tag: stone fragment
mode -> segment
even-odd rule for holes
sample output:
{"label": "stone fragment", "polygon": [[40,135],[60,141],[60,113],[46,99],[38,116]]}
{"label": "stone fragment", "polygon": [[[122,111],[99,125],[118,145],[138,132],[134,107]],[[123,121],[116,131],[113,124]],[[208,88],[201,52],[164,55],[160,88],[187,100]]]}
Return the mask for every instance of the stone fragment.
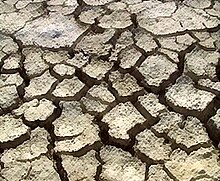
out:
{"label": "stone fragment", "polygon": [[92,7],[92,8],[81,12],[79,16],[79,20],[84,23],[91,24],[95,23],[95,19],[99,17],[106,12],[105,11],[103,8],[102,8],[98,6],[99,7]]}
{"label": "stone fragment", "polygon": [[118,92],[119,96],[129,96],[138,91],[142,90],[143,88],[138,85],[136,79],[128,73],[124,74],[122,74],[118,71],[113,71],[115,72],[111,72],[111,75],[110,73],[109,78],[112,84],[112,87]]}
{"label": "stone fragment", "polygon": [[84,32],[86,31],[87,27],[88,26],[82,26],[77,23],[74,18],[75,17],[70,17],[64,16],[58,13],[57,14],[53,13],[52,13],[48,16],[39,18],[30,22],[26,23],[25,27],[17,32],[15,33],[16,38],[21,40],[24,44],[25,45],[31,45],[36,44],[40,46],[51,48],[57,48],[67,46],[71,46],[76,39]]}
{"label": "stone fragment", "polygon": [[36,77],[30,80],[30,82],[29,86],[25,88],[25,97],[28,98],[32,98],[36,96],[38,96],[46,94],[50,89],[53,83],[55,83],[56,79],[55,77],[54,79],[54,77],[50,75],[49,71],[46,71],[45,73],[38,77]]}
{"label": "stone fragment", "polygon": [[50,135],[49,134],[44,128],[37,128],[31,132],[30,136],[30,140],[25,141],[24,143],[20,145],[15,148],[12,148],[4,152],[1,158],[1,161],[5,163],[9,163],[19,161],[28,161],[33,160],[33,159],[38,157],[43,154],[47,153],[48,149],[47,148],[47,144],[48,146],[49,142],[46,138]]}
{"label": "stone fragment", "polygon": [[43,99],[39,101],[36,99],[33,100],[29,102],[27,102],[22,105],[17,109],[15,110],[13,110],[13,114],[17,115],[18,116],[24,115],[25,120],[32,122],[35,121],[39,120],[40,121],[46,121],[53,113],[55,108],[56,108],[51,101],[47,100],[48,99]]}
{"label": "stone fragment", "polygon": [[155,50],[157,48],[157,44],[156,43],[151,35],[143,32],[144,31],[139,31],[135,36],[135,38],[136,42],[137,40],[136,45],[139,47],[145,51],[145,52],[149,52]]}
{"label": "stone fragment", "polygon": [[201,50],[196,49],[190,53],[186,54],[185,69],[184,71],[186,72],[193,73],[197,76],[207,76],[210,78],[216,78],[216,67],[218,63],[218,60],[220,56],[220,53],[216,51],[212,52],[207,51],[200,49]]}
{"label": "stone fragment", "polygon": [[143,96],[139,96],[138,99],[138,100],[143,107],[152,115],[150,116],[156,117],[161,113],[166,111],[166,107],[159,102],[158,96],[152,93],[149,93]]}
{"label": "stone fragment", "polygon": [[129,136],[128,131],[134,127],[135,125],[143,123],[146,121],[145,119],[138,111],[130,102],[125,102],[127,103],[120,103],[116,106],[110,111],[106,114],[104,115],[102,121],[107,124],[108,124],[109,130],[109,134],[113,137],[119,139],[129,139]]}
{"label": "stone fragment", "polygon": [[45,70],[49,68],[49,67],[44,61],[42,57],[43,51],[40,49],[34,48],[27,48],[23,50],[24,55],[26,56],[25,59],[24,63],[24,67],[28,76],[32,77],[40,74],[45,71]]}
{"label": "stone fragment", "polygon": [[58,141],[55,142],[55,150],[58,151],[77,151],[86,146],[94,144],[95,142],[100,140],[98,133],[99,133],[98,128],[92,121],[94,117],[88,114],[83,113],[79,103],[74,101],[70,102],[61,102],[61,105],[63,110],[61,116],[58,118],[53,122],[54,128],[54,132],[57,137],[71,137],[71,139],[69,139]]}
{"label": "stone fragment", "polygon": [[185,75],[183,75],[177,79],[175,84],[170,87],[167,91],[165,95],[165,97],[169,103],[174,104],[172,105],[187,109],[188,110],[193,110],[202,111],[208,106],[210,102],[214,99],[215,95],[211,93],[206,91],[200,90],[194,87],[194,84],[191,78]]}
{"label": "stone fragment", "polygon": [[110,14],[109,15],[105,15],[99,20],[99,24],[98,25],[103,28],[116,28],[120,29],[128,27],[132,25],[132,22],[130,17],[130,13],[126,12],[128,11],[124,11],[118,10],[120,11],[114,11]]}
{"label": "stone fragment", "polygon": [[179,149],[173,151],[173,152],[170,157],[169,161],[165,162],[165,167],[170,171],[172,175],[179,180],[204,180],[207,178],[211,178],[211,180],[216,181],[220,179],[220,168],[218,159],[218,155],[214,149],[212,148],[200,148],[199,150],[191,152],[189,155],[185,152]]}
{"label": "stone fragment", "polygon": [[0,88],[0,107],[3,109],[10,108],[8,107],[12,106],[17,103],[17,101],[19,98],[19,96],[15,85],[9,85],[1,87]]}
{"label": "stone fragment", "polygon": [[101,112],[105,110],[115,99],[111,92],[108,89],[108,87],[106,83],[103,82],[99,85],[95,85],[90,89],[89,90],[85,97],[82,98],[82,101],[85,106],[85,108],[89,111]]}
{"label": "stone fragment", "polygon": [[160,121],[155,125],[153,127],[157,132],[161,134],[165,133],[166,134],[178,144],[180,144],[184,145],[188,148],[195,146],[199,144],[205,144],[209,145],[210,140],[207,133],[205,128],[202,124],[197,118],[190,116],[189,116],[184,120],[182,116],[180,114],[173,112],[166,112],[160,114]]}
{"label": "stone fragment", "polygon": [[63,64],[56,64],[53,69],[55,72],[61,76],[70,76],[74,75],[75,72],[75,68],[71,66]]}
{"label": "stone fragment", "polygon": [[145,154],[148,157],[154,160],[158,160],[157,161],[161,160],[165,160],[169,159],[169,156],[172,150],[169,144],[165,144],[165,139],[156,137],[150,130],[146,129],[144,131],[140,133],[136,136],[137,142],[135,145],[135,149],[139,150],[140,152]]}
{"label": "stone fragment", "polygon": [[58,97],[71,97],[78,93],[84,86],[84,82],[83,84],[78,78],[74,76],[73,78],[69,79],[65,79],[57,85],[55,90],[51,93],[55,96]]}
{"label": "stone fragment", "polygon": [[98,59],[92,59],[90,63],[84,67],[83,66],[83,71],[91,77],[100,80],[103,78],[104,78],[105,74],[112,68],[113,64],[113,62],[104,61],[100,59],[96,60]]}
{"label": "stone fragment", "polygon": [[102,33],[96,34],[90,34],[83,37],[80,42],[76,45],[75,50],[78,51],[82,51],[87,54],[93,54],[101,56],[101,55],[105,55],[109,54],[109,51],[112,47],[113,46],[108,43],[107,43],[113,36],[115,32],[113,29],[109,29],[111,30],[106,30]]}
{"label": "stone fragment", "polygon": [[120,66],[125,69],[133,67],[138,60],[141,56],[142,55],[141,52],[140,52],[133,47],[129,47],[131,48],[127,48],[121,51],[118,58],[119,58],[120,62]]}
{"label": "stone fragment", "polygon": [[113,1],[114,0],[84,0],[85,3],[89,5],[94,6],[104,5]]}
{"label": "stone fragment", "polygon": [[1,175],[8,180],[13,181],[18,181],[25,180],[32,181],[30,180],[39,181],[45,180],[56,181],[60,181],[60,179],[59,175],[54,168],[54,163],[45,156],[42,156],[38,159],[36,159],[32,161],[22,162],[18,162],[20,161],[5,164],[3,169],[0,172]]}
{"label": "stone fragment", "polygon": [[207,127],[209,131],[210,136],[214,139],[213,140],[217,142],[218,144],[220,141],[220,109],[218,109],[216,113],[216,115],[215,115],[209,119],[207,123]]}
{"label": "stone fragment", "polygon": [[13,115],[7,114],[5,115],[0,116],[0,144],[5,142],[12,141],[13,141],[18,138],[22,136],[23,135],[28,133],[29,129],[26,125],[25,126],[20,118],[17,119],[12,116]]}
{"label": "stone fragment", "polygon": [[151,165],[149,168],[148,174],[148,178],[147,181],[173,181],[173,179],[171,179],[165,171],[164,172],[163,166],[158,164],[159,165]]}
{"label": "stone fragment", "polygon": [[95,156],[95,152],[96,151],[92,150],[87,153],[87,154],[80,157],[74,157],[70,155],[61,155],[62,160],[62,164],[64,168],[67,172],[67,177],[68,175],[69,180],[73,181],[86,180],[91,181],[95,181],[96,171],[100,163],[98,161]]}
{"label": "stone fragment", "polygon": [[144,181],[145,179],[145,173],[146,169],[145,168],[145,164],[140,161],[136,158],[129,154],[131,153],[126,152],[119,148],[117,148],[110,146],[105,146],[100,152],[101,159],[105,162],[102,168],[102,172],[100,176],[101,180],[110,181],[114,180],[115,181],[119,181],[123,180],[130,181]]}
{"label": "stone fragment", "polygon": [[162,83],[170,78],[170,76],[178,70],[177,65],[168,60],[166,56],[162,55],[154,55],[147,57],[145,61],[142,63],[138,69],[143,75],[145,78],[146,83],[152,86],[154,86],[159,87],[161,83]]}

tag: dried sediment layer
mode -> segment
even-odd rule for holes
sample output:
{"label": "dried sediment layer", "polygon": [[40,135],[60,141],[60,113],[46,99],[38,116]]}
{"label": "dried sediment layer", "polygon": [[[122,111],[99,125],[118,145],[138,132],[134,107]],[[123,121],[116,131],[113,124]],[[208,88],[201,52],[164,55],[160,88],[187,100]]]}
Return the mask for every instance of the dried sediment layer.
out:
{"label": "dried sediment layer", "polygon": [[0,2],[0,140],[0,181],[29,181],[34,180],[59,181],[76,180],[91,181],[98,180],[113,181],[127,181],[184,180],[216,181],[220,180],[219,154],[220,120],[219,111],[220,71],[219,52],[220,44],[219,17],[219,0],[119,0],[55,0],[51,1],[41,0],[5,0]]}

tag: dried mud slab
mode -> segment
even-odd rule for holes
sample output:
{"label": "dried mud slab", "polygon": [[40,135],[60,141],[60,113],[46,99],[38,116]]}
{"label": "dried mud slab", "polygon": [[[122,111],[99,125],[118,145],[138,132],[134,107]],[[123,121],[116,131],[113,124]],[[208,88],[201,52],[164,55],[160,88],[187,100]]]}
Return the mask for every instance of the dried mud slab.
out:
{"label": "dried mud slab", "polygon": [[220,0],[50,0],[1,0],[0,5],[0,181],[121,181],[220,181],[220,176],[220,63]]}
{"label": "dried mud slab", "polygon": [[108,85],[104,82],[103,82],[99,85],[95,85],[90,89],[88,91],[86,95],[86,96],[81,99],[87,111],[92,112],[103,112],[114,100],[115,102],[115,98],[112,94],[108,89]]}
{"label": "dried mud slab", "polygon": [[90,63],[87,66],[83,67],[83,71],[88,75],[93,78],[97,78],[95,79],[100,80],[105,77],[105,74],[112,68],[113,64],[112,62],[108,62],[101,60],[92,59]]}
{"label": "dried mud slab", "polygon": [[209,104],[213,99],[215,96],[215,95],[211,93],[206,91],[200,90],[194,87],[194,84],[191,78],[185,75],[184,75],[180,77],[179,77],[176,82],[173,86],[169,88],[165,95],[166,98],[168,102],[172,103],[175,106],[185,108],[188,110],[194,110],[203,111]]}
{"label": "dried mud slab", "polygon": [[134,77],[127,73],[128,74],[122,74],[118,71],[114,71],[113,73],[112,71],[109,77],[109,78],[112,84],[112,87],[118,92],[119,96],[129,96],[138,91],[142,90],[143,88],[138,85],[136,79]]}
{"label": "dried mud slab", "polygon": [[129,136],[128,131],[136,125],[142,123],[146,121],[145,119],[130,102],[125,102],[127,103],[121,103],[116,106],[109,112],[105,115],[104,116],[102,120],[103,122],[108,124],[109,128],[109,133],[112,137],[120,139],[129,139]]}
{"label": "dried mud slab", "polygon": [[62,160],[62,164],[64,168],[67,172],[67,176],[69,180],[74,181],[82,180],[95,181],[95,179],[97,168],[100,164],[98,160],[96,159],[94,150],[92,150],[87,153],[87,154],[80,157],[74,157],[70,155],[61,155]]}
{"label": "dried mud slab", "polygon": [[38,19],[31,22],[28,22],[24,27],[24,28],[19,31],[15,34],[16,38],[20,39],[25,45],[31,45],[36,44],[39,46],[51,48],[57,48],[67,46],[71,46],[74,41],[84,32],[86,31],[87,27],[83,26],[81,26],[77,23],[73,17],[67,17],[59,14],[55,14],[51,13],[48,17],[41,17]]}
{"label": "dried mud slab", "polygon": [[47,120],[53,113],[55,108],[56,108],[51,101],[47,100],[48,99],[44,99],[37,101],[39,100],[35,99],[33,100],[25,103],[18,108],[19,109],[13,110],[13,114],[17,115],[15,116],[19,116],[23,115],[25,119],[26,120],[30,122],[37,121],[37,120],[42,121],[42,122]]}
{"label": "dried mud slab", "polygon": [[133,47],[130,48],[130,47],[127,48],[121,51],[119,55],[120,65],[123,69],[124,67],[124,69],[133,67],[138,60],[141,56],[142,54],[137,50]]}
{"label": "dried mud slab", "polygon": [[89,5],[96,6],[100,5],[104,5],[113,1],[114,0],[84,0],[85,3]]}
{"label": "dried mud slab", "polygon": [[183,151],[179,149],[175,150],[174,151],[171,156],[170,161],[165,162],[165,167],[173,174],[176,179],[181,180],[193,180],[191,179],[200,180],[210,179],[218,181],[220,177],[220,168],[217,159],[217,155],[216,151],[212,148],[202,148],[198,150],[193,152],[188,155]]}
{"label": "dried mud slab", "polygon": [[151,181],[158,181],[156,180],[160,181],[158,180],[169,181],[173,181],[173,179],[168,176],[168,175],[163,168],[163,165],[153,165],[151,166],[150,166],[148,174],[148,179],[146,180]]}
{"label": "dried mud slab", "polygon": [[205,76],[212,79],[216,78],[216,67],[218,63],[220,55],[220,53],[218,52],[209,52],[202,50],[196,50],[195,48],[195,50],[188,54],[186,56],[185,68],[187,73],[191,73],[195,74],[198,77],[205,77]]}
{"label": "dried mud slab", "polygon": [[150,158],[154,160],[166,160],[168,159],[171,152],[171,148],[169,144],[165,144],[164,142],[165,142],[164,138],[157,138],[151,131],[147,129],[140,133],[136,136],[137,142],[135,146],[136,149]]}
{"label": "dried mud slab", "polygon": [[5,109],[6,109],[12,106],[17,103],[17,101],[19,98],[19,96],[15,85],[8,85],[0,87],[0,96],[1,94],[0,101],[0,108]]}
{"label": "dried mud slab", "polygon": [[140,66],[138,69],[143,76],[144,76],[146,83],[152,86],[156,86],[156,87],[160,86],[161,83],[169,78],[173,73],[177,71],[177,65],[169,61],[165,56],[161,55],[154,55],[147,57],[147,58]]}
{"label": "dried mud slab", "polygon": [[125,28],[132,25],[132,20],[131,22],[130,14],[128,12],[124,11],[115,11],[113,12],[109,15],[104,15],[99,21],[100,23],[98,25],[103,28]]}
{"label": "dried mud slab", "polygon": [[15,148],[10,149],[5,151],[2,155],[1,160],[4,164],[4,168],[0,170],[0,173],[5,179],[14,181],[23,180],[54,180],[59,181],[60,179],[58,174],[53,166],[53,161],[47,158],[45,155],[48,151],[47,147],[49,143],[48,139],[49,135],[47,131],[42,128],[37,128],[31,132],[30,139],[26,141],[22,144]]}
{"label": "dried mud slab", "polygon": [[44,72],[41,76],[31,79],[29,86],[25,88],[25,97],[28,98],[32,98],[36,96],[44,95],[45,94],[50,90],[52,85],[57,79],[50,74],[49,71]]}
{"label": "dried mud slab", "polygon": [[0,125],[1,123],[0,130],[1,134],[0,135],[0,144],[6,142],[11,141],[15,141],[13,140],[17,139],[23,135],[27,134],[29,132],[29,128],[25,125],[23,123],[21,119],[17,119],[12,116],[13,115],[7,114],[6,115],[0,116]]}
{"label": "dried mud slab", "polygon": [[139,96],[138,99],[139,103],[140,101],[141,106],[149,112],[152,117],[156,117],[161,113],[166,111],[166,106],[165,106],[159,102],[158,96],[152,93],[149,93],[143,96]]}
{"label": "dried mud slab", "polygon": [[24,180],[30,180],[28,181],[34,180],[39,181],[43,180],[60,181],[60,179],[59,175],[56,171],[53,166],[53,162],[45,156],[40,157],[40,158],[33,161],[21,162],[13,162],[9,164],[5,164],[5,168],[0,171],[1,175],[7,180],[15,181]]}
{"label": "dried mud slab", "polygon": [[141,12],[137,15],[137,19],[141,27],[157,35],[162,35],[175,33],[184,31],[188,29],[189,30],[203,29],[208,28],[213,28],[219,25],[219,19],[216,17],[209,16],[204,10],[200,9],[193,8],[185,5],[179,5],[176,11],[176,6],[174,2],[168,2],[166,3],[155,3],[151,8],[147,7]]}
{"label": "dried mud slab", "polygon": [[25,141],[24,143],[16,147],[17,148],[12,148],[4,152],[1,158],[1,161],[4,163],[10,163],[18,161],[25,161],[32,160],[39,157],[39,156],[47,153],[47,146],[49,143],[47,137],[49,137],[49,135],[47,131],[45,129],[41,128],[36,128],[38,129],[33,130],[30,135],[30,140]]}
{"label": "dried mud slab", "polygon": [[24,50],[23,48],[23,53],[25,56],[24,65],[25,71],[26,69],[26,74],[30,77],[35,77],[33,76],[39,75],[45,71],[45,70],[49,68],[49,67],[44,61],[42,57],[43,51],[41,49],[33,48],[25,48]]}
{"label": "dried mud slab", "polygon": [[78,78],[74,76],[73,78],[69,79],[65,79],[57,85],[55,89],[52,93],[54,96],[59,97],[69,97],[73,96],[81,90],[84,86],[84,85]]}
{"label": "dried mud slab", "polygon": [[132,158],[129,153],[123,151],[123,150],[110,146],[105,146],[100,152],[101,159],[104,161],[104,166],[103,164],[102,172],[100,176],[102,181],[103,180],[109,181],[114,180],[118,181],[121,180],[129,180],[144,181],[145,179],[145,164],[135,158]]}
{"label": "dried mud slab", "polygon": [[197,145],[206,143],[206,145],[210,145],[208,144],[210,140],[206,131],[202,124],[197,118],[190,116],[189,116],[185,119],[184,120],[183,116],[177,113],[171,112],[164,112],[166,113],[162,113],[158,116],[160,117],[160,121],[155,125],[152,127],[159,133],[164,133],[166,134],[178,144],[182,144],[189,148]]}
{"label": "dried mud slab", "polygon": [[212,138],[217,142],[217,145],[220,141],[220,109],[218,109],[216,113],[216,115],[215,115],[209,119],[207,123],[208,127],[208,129]]}
{"label": "dried mud slab", "polygon": [[72,102],[61,102],[61,106],[63,107],[62,115],[53,122],[55,136],[63,138],[67,137],[66,138],[68,139],[57,141],[55,143],[55,150],[58,151],[69,151],[67,152],[77,151],[88,145],[91,145],[100,140],[99,136],[98,135],[98,127],[92,122],[94,118],[94,117],[88,114],[83,114],[82,110],[79,103],[75,101],[70,101]]}
{"label": "dried mud slab", "polygon": [[101,56],[102,55],[107,55],[112,47],[112,45],[108,43],[107,43],[113,36],[115,32],[113,29],[110,29],[103,32],[104,33],[94,34],[88,35],[83,37],[80,42],[76,45],[75,50],[78,51],[83,51],[84,53],[97,55]]}

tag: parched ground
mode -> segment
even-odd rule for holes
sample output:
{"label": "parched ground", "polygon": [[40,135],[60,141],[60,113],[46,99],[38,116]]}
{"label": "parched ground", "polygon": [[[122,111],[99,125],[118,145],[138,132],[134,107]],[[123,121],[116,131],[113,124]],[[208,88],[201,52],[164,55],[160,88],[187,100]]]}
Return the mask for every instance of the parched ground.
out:
{"label": "parched ground", "polygon": [[220,25],[220,0],[54,0],[0,0],[0,181],[220,181]]}

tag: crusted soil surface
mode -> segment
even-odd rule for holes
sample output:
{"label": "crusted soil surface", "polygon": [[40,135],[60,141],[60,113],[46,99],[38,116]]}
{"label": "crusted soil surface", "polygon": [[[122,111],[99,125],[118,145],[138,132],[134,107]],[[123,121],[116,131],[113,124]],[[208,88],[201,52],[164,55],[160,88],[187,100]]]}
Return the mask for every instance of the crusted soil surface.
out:
{"label": "crusted soil surface", "polygon": [[0,181],[220,181],[220,0],[0,0]]}

